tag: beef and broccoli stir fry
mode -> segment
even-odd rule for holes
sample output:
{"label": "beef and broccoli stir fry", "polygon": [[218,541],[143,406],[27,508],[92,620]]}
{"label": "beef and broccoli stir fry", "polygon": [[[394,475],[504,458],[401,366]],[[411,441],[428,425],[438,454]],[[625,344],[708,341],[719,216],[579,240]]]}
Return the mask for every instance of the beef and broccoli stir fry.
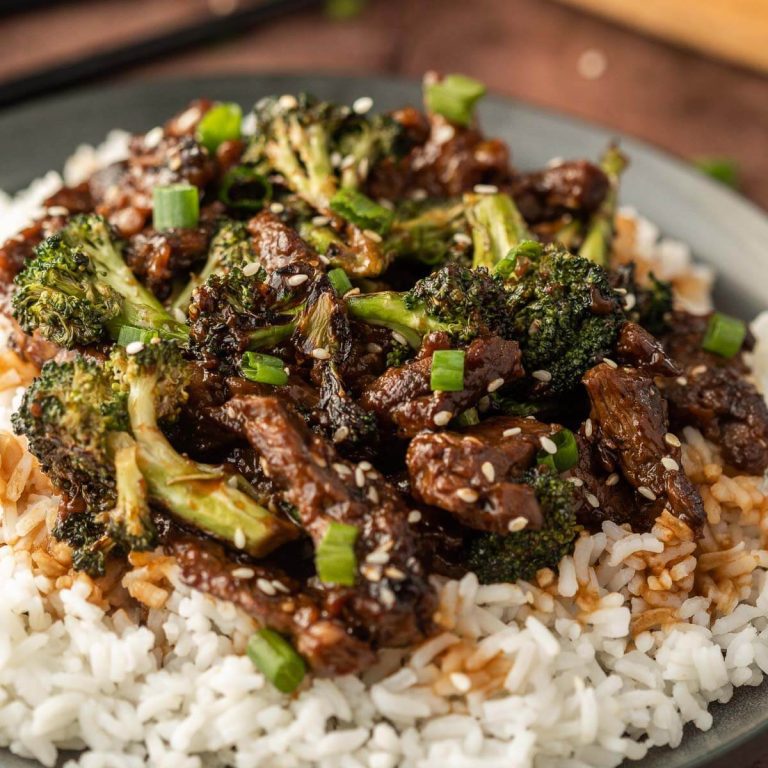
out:
{"label": "beef and broccoli stir fry", "polygon": [[570,552],[580,531],[598,528],[605,519],[646,531],[665,508],[698,532],[705,521],[701,497],[682,471],[680,429],[692,424],[718,444],[731,467],[757,474],[768,467],[768,413],[742,359],[751,342],[743,324],[723,315],[693,316],[674,307],[670,285],[611,262],[619,179],[627,161],[615,146],[599,162],[563,161],[530,173],[515,169],[504,143],[482,135],[473,112],[483,87],[467,78],[450,76],[426,85],[426,113],[408,107],[384,116],[299,95],[263,99],[255,105],[255,131],[246,137],[237,105],[199,101],[161,128],[132,138],[128,157],[49,199],[46,214],[0,248],[4,312],[13,324],[12,342],[23,357],[42,367],[13,420],[63,499],[53,535],[71,546],[73,566],[96,577],[129,553],[161,547],[176,558],[186,583],[244,608],[265,628],[251,642],[252,657],[282,691],[296,687],[307,667],[320,675],[360,671],[373,663],[377,648],[415,644],[435,631],[436,591],[430,577],[474,571],[483,582],[529,579]]}

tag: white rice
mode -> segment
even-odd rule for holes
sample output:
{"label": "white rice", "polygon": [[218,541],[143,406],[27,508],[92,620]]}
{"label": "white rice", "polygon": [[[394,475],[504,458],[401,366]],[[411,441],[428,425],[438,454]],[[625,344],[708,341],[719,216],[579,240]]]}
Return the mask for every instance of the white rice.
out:
{"label": "white rice", "polygon": [[[411,653],[385,651],[376,669],[363,676],[311,681],[293,698],[277,693],[241,652],[243,641],[254,629],[253,621],[232,606],[186,588],[172,573],[173,588],[163,609],[150,608],[146,626],[137,626],[122,609],[109,614],[88,599],[89,586],[80,582],[51,596],[50,579],[33,573],[28,554],[0,545],[0,744],[51,767],[61,749],[86,750],[66,765],[87,768],[195,768],[230,765],[239,768],[322,766],[326,768],[497,768],[616,766],[625,759],[641,759],[653,745],[679,745],[686,722],[705,730],[712,726],[709,703],[729,701],[735,687],[760,684],[768,670],[768,556],[752,528],[742,546],[761,564],[739,588],[737,605],[713,620],[711,598],[672,592],[670,613],[678,623],[647,627],[632,637],[631,621],[653,606],[643,570],[655,557],[659,582],[668,563],[676,581],[690,580],[692,542],[665,543],[663,531],[636,535],[610,522],[599,533],[579,539],[573,555],[562,560],[558,574],[540,573],[538,583],[479,585],[474,575],[441,584],[441,616],[447,629]],[[52,172],[15,198],[0,197],[0,239],[7,237],[38,213],[41,201],[62,182]],[[662,278],[692,269],[687,248],[660,238],[650,223],[636,216],[639,244]],[[115,131],[99,149],[81,148],[67,166],[65,178],[72,183],[125,152],[126,135]],[[43,513],[13,503],[4,506],[2,534],[7,542],[38,524]],[[5,429],[20,392],[0,392],[0,427]],[[711,462],[713,449],[692,429],[685,434],[691,451]],[[768,372],[766,345],[760,342],[755,363],[757,372]],[[756,328],[768,344],[768,316]],[[705,283],[710,274],[694,266]]]}

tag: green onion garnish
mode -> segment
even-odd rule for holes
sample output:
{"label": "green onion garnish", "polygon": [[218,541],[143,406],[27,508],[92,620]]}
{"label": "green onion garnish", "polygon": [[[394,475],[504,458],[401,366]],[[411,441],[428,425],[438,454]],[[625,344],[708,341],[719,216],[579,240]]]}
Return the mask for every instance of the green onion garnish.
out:
{"label": "green onion garnish", "polygon": [[428,110],[433,113],[441,115],[450,121],[459,125],[468,126],[472,121],[475,104],[486,92],[485,86],[480,82],[472,78],[458,74],[446,75],[440,82],[425,85],[425,102]]}
{"label": "green onion garnish", "polygon": [[284,693],[290,693],[297,688],[305,676],[306,668],[304,660],[281,635],[267,628],[263,628],[256,632],[250,639],[247,646],[247,655],[253,663],[278,690]]}
{"label": "green onion garnish", "polygon": [[199,218],[199,195],[197,187],[187,184],[175,184],[164,187],[154,187],[153,192],[153,225],[156,230],[161,231],[177,228],[191,228],[197,226]]}
{"label": "green onion garnish", "polygon": [[196,137],[199,143],[206,147],[211,153],[215,152],[219,145],[226,141],[239,139],[241,135],[242,111],[238,103],[226,102],[214,106],[204,114],[197,126]]}
{"label": "green onion garnish", "polygon": [[358,529],[353,526],[333,521],[329,525],[323,537],[317,546],[315,554],[315,565],[318,576],[323,583],[347,586],[353,586],[356,580],[357,562],[354,545],[358,535]]}
{"label": "green onion garnish", "polygon": [[463,427],[472,426],[480,423],[478,409],[473,407],[462,412],[456,419],[456,424]]}
{"label": "green onion garnish", "polygon": [[352,290],[353,287],[345,271],[341,268],[333,268],[327,274],[327,276],[337,294],[340,296],[344,296],[348,291]]}
{"label": "green onion garnish", "polygon": [[430,386],[433,391],[460,391],[464,389],[464,372],[465,352],[461,350],[438,350],[433,353],[432,360]]}
{"label": "green onion garnish", "polygon": [[151,343],[154,338],[159,338],[157,330],[150,330],[126,325],[120,327],[117,341],[117,345],[123,347],[134,342]]}
{"label": "green onion garnish", "polygon": [[286,384],[289,377],[285,370],[283,361],[279,358],[274,356],[255,352],[246,352],[243,356],[241,362],[241,370],[244,377],[252,381],[278,386]]}
{"label": "green onion garnish", "polygon": [[552,454],[542,449],[537,456],[537,464],[547,466],[557,473],[565,471],[571,468],[577,464],[579,457],[578,448],[574,434],[568,429],[564,428],[548,438],[554,443],[557,449],[556,453]]}
{"label": "green onion garnish", "polygon": [[710,317],[702,343],[702,349],[729,358],[737,354],[741,348],[746,335],[747,328],[743,321],[715,311]]}
{"label": "green onion garnish", "polygon": [[370,230],[380,235],[386,234],[392,225],[394,218],[394,212],[380,205],[362,193],[348,188],[342,188],[332,198],[329,205],[332,211],[363,230]]}
{"label": "green onion garnish", "polygon": [[239,165],[228,170],[222,180],[219,192],[219,200],[231,208],[247,211],[259,211],[272,199],[272,186],[268,179],[249,166],[245,165]]}

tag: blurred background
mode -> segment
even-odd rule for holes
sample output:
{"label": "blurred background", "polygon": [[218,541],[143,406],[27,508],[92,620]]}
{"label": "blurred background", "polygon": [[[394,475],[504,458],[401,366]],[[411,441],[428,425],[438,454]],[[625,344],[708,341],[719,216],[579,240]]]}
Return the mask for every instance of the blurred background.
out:
{"label": "blurred background", "polygon": [[500,93],[592,120],[659,145],[738,189],[762,207],[768,209],[768,0],[397,0],[63,0],[0,0],[0,110],[95,80],[105,82],[231,72],[322,71],[419,77],[428,69],[472,75]]}

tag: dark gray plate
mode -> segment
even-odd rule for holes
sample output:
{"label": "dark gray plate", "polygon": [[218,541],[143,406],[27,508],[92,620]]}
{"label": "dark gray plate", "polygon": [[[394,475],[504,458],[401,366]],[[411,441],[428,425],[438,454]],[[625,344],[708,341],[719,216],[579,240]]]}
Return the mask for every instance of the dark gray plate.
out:
{"label": "dark gray plate", "polygon": [[[58,168],[79,143],[98,143],[113,126],[139,132],[160,123],[195,97],[238,101],[246,108],[263,95],[309,91],[326,98],[348,103],[362,94],[374,97],[377,109],[384,110],[419,101],[419,86],[411,82],[378,78],[284,75],[233,76],[139,83],[86,90],[28,106],[0,116],[0,189],[16,191],[51,168]],[[631,138],[619,137],[632,162],[624,183],[621,197],[661,227],[663,232],[691,244],[697,257],[719,268],[716,301],[721,308],[749,318],[768,305],[768,283],[765,279],[768,262],[768,219],[759,209],[675,159]],[[678,750],[655,750],[636,768],[693,768],[734,764],[748,767],[768,750],[768,684],[756,689],[741,689],[727,706],[715,708],[715,725],[707,734],[691,730]],[[608,141],[616,136],[611,131],[494,96],[484,99],[480,112],[484,129],[510,142],[516,166],[524,168],[538,167],[552,157],[596,157]],[[29,766],[29,762],[0,751],[0,766]]]}

